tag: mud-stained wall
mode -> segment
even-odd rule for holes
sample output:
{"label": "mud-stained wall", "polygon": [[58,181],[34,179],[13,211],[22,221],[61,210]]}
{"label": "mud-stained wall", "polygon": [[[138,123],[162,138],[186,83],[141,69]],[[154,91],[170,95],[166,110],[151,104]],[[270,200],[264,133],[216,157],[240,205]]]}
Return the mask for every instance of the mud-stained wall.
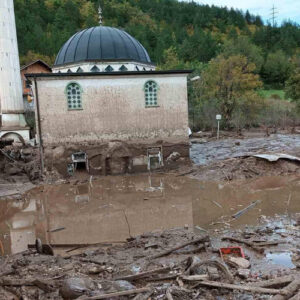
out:
{"label": "mud-stained wall", "polygon": [[[44,145],[69,142],[76,143],[93,141],[124,140],[140,140],[161,138],[165,140],[169,138],[178,138],[187,140],[188,136],[187,74],[158,74],[142,75],[114,76],[90,76],[37,78],[42,136]],[[65,88],[71,82],[78,82],[82,88],[83,109],[75,111],[68,110]],[[158,96],[158,107],[145,108],[144,84],[149,80],[153,80],[159,85]]]}

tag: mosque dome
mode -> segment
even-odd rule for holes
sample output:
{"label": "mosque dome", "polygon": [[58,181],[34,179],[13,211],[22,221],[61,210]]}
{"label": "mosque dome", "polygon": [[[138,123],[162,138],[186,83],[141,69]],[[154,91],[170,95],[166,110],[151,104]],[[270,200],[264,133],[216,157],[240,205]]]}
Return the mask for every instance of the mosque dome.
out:
{"label": "mosque dome", "polygon": [[136,62],[144,64],[152,64],[149,56],[146,50],[139,41],[138,41],[126,32],[120,29],[104,26],[99,26],[83,30],[72,36],[62,47],[57,56],[54,67],[59,67],[64,65],[75,64],[86,62],[107,62],[105,61],[114,62]]}

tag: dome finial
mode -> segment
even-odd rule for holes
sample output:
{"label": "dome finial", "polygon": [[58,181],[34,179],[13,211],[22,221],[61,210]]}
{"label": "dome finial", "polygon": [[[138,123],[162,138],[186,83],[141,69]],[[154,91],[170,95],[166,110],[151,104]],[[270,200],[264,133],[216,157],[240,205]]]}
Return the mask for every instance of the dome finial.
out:
{"label": "dome finial", "polygon": [[99,2],[99,6],[98,10],[99,16],[99,25],[101,26],[103,22],[103,20],[102,9],[100,5],[100,0]]}

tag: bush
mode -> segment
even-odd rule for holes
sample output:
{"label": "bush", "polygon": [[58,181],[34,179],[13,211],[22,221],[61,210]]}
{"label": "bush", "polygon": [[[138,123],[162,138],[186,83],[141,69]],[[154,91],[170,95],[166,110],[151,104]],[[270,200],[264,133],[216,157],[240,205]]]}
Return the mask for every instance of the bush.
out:
{"label": "bush", "polygon": [[265,99],[264,107],[261,111],[259,115],[258,120],[259,124],[264,125],[270,127],[276,127],[285,128],[289,126],[293,126],[297,125],[297,121],[299,123],[300,117],[298,111],[297,113],[296,104],[285,100],[270,98],[272,99]]}

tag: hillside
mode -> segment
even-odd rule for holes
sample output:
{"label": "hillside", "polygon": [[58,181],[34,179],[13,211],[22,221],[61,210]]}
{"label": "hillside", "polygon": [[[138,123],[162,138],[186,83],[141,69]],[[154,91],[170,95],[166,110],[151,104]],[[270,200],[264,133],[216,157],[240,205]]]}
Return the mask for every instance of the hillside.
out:
{"label": "hillside", "polygon": [[[288,22],[274,28],[269,25],[264,25],[260,17],[251,15],[247,12],[192,3],[180,2],[172,0],[102,0],[101,4],[103,8],[104,24],[108,26],[115,26],[124,29],[134,36],[145,46],[154,62],[161,68],[180,68],[185,67],[200,68],[224,50],[224,44],[235,39],[240,36],[247,37],[251,45],[256,47],[256,55],[261,62],[258,67],[258,72],[267,84],[283,84],[286,79],[286,74],[277,74],[278,70],[274,73],[272,59],[280,59],[284,62],[295,55],[300,50],[300,30],[298,25]],[[98,25],[98,0],[15,0],[15,6],[21,62],[23,64],[40,57],[50,64],[53,63],[60,48],[68,38],[81,29]],[[238,51],[243,53],[245,46]],[[270,74],[275,74],[273,79]],[[278,67],[282,70],[282,64]]]}

